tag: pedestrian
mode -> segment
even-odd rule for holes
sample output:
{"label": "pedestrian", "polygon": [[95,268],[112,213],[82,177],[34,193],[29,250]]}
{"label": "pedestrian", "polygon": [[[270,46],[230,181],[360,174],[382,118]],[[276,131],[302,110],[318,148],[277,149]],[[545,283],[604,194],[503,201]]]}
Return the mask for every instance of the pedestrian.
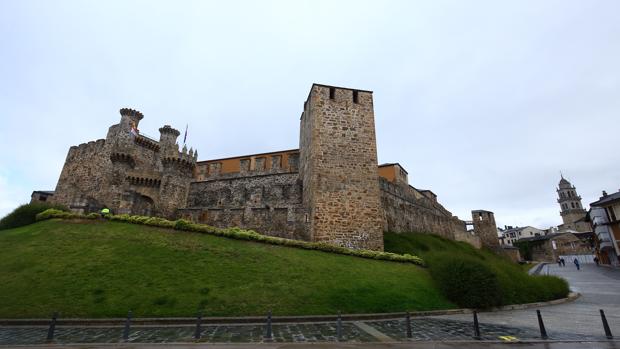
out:
{"label": "pedestrian", "polygon": [[574,261],[573,261],[578,271],[579,269],[580,271],[580,266],[579,262],[577,258],[575,258]]}
{"label": "pedestrian", "polygon": [[566,267],[565,266],[565,260],[566,259],[562,258],[561,259],[562,266]]}
{"label": "pedestrian", "polygon": [[599,259],[596,255],[594,258],[594,261],[597,267],[599,266]]}
{"label": "pedestrian", "polygon": [[561,267],[562,266],[561,261],[561,260],[558,256],[557,260],[558,266]]}

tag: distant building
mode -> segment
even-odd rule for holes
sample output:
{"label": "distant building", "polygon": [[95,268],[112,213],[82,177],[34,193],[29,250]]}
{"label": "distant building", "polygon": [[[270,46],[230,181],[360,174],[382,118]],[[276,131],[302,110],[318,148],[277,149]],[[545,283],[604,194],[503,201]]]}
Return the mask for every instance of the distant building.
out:
{"label": "distant building", "polygon": [[544,236],[546,231],[530,226],[520,227],[504,226],[504,229],[499,228],[499,235],[500,244],[509,246],[513,246],[514,243],[523,238],[529,237],[540,236]]}
{"label": "distant building", "polygon": [[518,241],[518,245],[522,255],[526,260],[539,261],[555,261],[560,257],[565,258],[566,262],[570,263],[574,258],[578,258],[582,262],[592,262],[592,250],[590,246],[571,233],[560,232],[547,235],[537,236],[524,238]]}
{"label": "distant building", "polygon": [[590,204],[591,208],[588,214],[589,221],[596,236],[595,240],[597,253],[601,263],[616,266],[620,264],[620,220],[617,219],[620,217],[620,191],[610,195],[603,191],[603,195],[596,201]]}
{"label": "distant building", "polygon": [[54,195],[54,191],[34,191],[31,195],[31,199],[30,203],[45,202]]}
{"label": "distant building", "polygon": [[556,190],[558,197],[557,201],[561,208],[560,214],[564,223],[558,227],[560,231],[571,229],[580,232],[588,232],[592,230],[589,223],[585,221],[586,212],[581,203],[581,197],[577,194],[575,186],[572,184],[562,176],[557,189]]}

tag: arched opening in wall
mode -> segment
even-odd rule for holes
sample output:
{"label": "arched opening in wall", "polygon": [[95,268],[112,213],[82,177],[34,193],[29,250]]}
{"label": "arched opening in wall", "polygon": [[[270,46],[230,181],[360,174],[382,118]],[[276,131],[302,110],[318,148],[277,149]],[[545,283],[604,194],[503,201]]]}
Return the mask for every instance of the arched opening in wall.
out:
{"label": "arched opening in wall", "polygon": [[131,210],[132,214],[146,216],[151,216],[153,213],[153,208],[154,204],[153,200],[149,197],[135,192],[132,208]]}

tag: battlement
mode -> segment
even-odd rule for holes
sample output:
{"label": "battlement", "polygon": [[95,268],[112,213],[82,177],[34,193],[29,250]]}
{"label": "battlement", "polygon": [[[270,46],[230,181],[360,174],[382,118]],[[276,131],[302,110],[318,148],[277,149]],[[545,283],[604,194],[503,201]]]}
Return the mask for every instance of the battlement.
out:
{"label": "battlement", "polygon": [[154,140],[142,135],[138,135],[134,137],[134,141],[136,144],[159,153],[160,150],[160,146],[157,141]]}
{"label": "battlement", "polygon": [[175,138],[179,136],[180,134],[180,132],[169,125],[165,125],[161,128],[159,128],[160,133],[163,134],[170,134],[174,135]]}
{"label": "battlement", "polygon": [[140,186],[153,187],[157,188],[161,186],[161,180],[157,178],[138,177],[132,176],[127,176],[126,179],[128,182],[134,185]]}
{"label": "battlement", "polygon": [[140,112],[136,110],[129,108],[121,108],[119,112],[120,112],[121,116],[128,116],[139,121],[139,120],[143,119],[144,115]]}
{"label": "battlement", "polygon": [[110,154],[110,160],[114,163],[128,163],[131,168],[135,167],[135,159],[130,154],[118,152],[114,152]]}
{"label": "battlement", "polygon": [[94,152],[98,152],[102,151],[105,145],[105,139],[101,139],[80,144],[77,146],[71,146],[68,155],[69,157],[81,154]]}

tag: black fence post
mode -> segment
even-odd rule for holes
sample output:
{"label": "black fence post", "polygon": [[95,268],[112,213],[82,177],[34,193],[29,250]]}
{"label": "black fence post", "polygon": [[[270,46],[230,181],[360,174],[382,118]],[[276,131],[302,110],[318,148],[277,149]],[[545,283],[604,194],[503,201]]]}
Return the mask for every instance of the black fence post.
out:
{"label": "black fence post", "polygon": [[128,313],[124,328],[123,333],[123,340],[128,342],[130,330],[132,317],[132,312],[131,309]]}
{"label": "black fence post", "polygon": [[58,315],[58,313],[56,312],[54,312],[50,323],[47,335],[47,341],[52,341],[54,336],[55,328]]}
{"label": "black fence post", "polygon": [[337,334],[337,341],[341,341],[342,339],[342,323],[341,312],[339,312],[338,315],[337,322],[337,326],[336,330]]}
{"label": "black fence post", "polygon": [[203,314],[201,310],[197,315],[196,328],[195,327],[194,339],[199,340],[201,337],[201,322]]}
{"label": "black fence post", "polygon": [[474,329],[474,334],[473,338],[479,340],[481,339],[481,337],[478,319],[476,311],[473,311]]}
{"label": "black fence post", "polygon": [[613,335],[612,334],[609,326],[605,315],[603,309],[600,309],[600,313],[603,324],[605,334],[607,339],[613,339]]}
{"label": "black fence post", "polygon": [[406,319],[406,337],[409,339],[413,338],[412,337],[412,333],[411,322],[410,313],[408,312],[407,311],[405,321]]}
{"label": "black fence post", "polygon": [[264,339],[269,341],[272,340],[273,337],[272,332],[272,312],[270,309],[267,316],[267,322],[266,333],[264,337]]}
{"label": "black fence post", "polygon": [[543,321],[540,311],[541,310],[536,310],[537,314],[538,322],[540,330],[541,338],[544,339],[548,339],[548,337]]}

